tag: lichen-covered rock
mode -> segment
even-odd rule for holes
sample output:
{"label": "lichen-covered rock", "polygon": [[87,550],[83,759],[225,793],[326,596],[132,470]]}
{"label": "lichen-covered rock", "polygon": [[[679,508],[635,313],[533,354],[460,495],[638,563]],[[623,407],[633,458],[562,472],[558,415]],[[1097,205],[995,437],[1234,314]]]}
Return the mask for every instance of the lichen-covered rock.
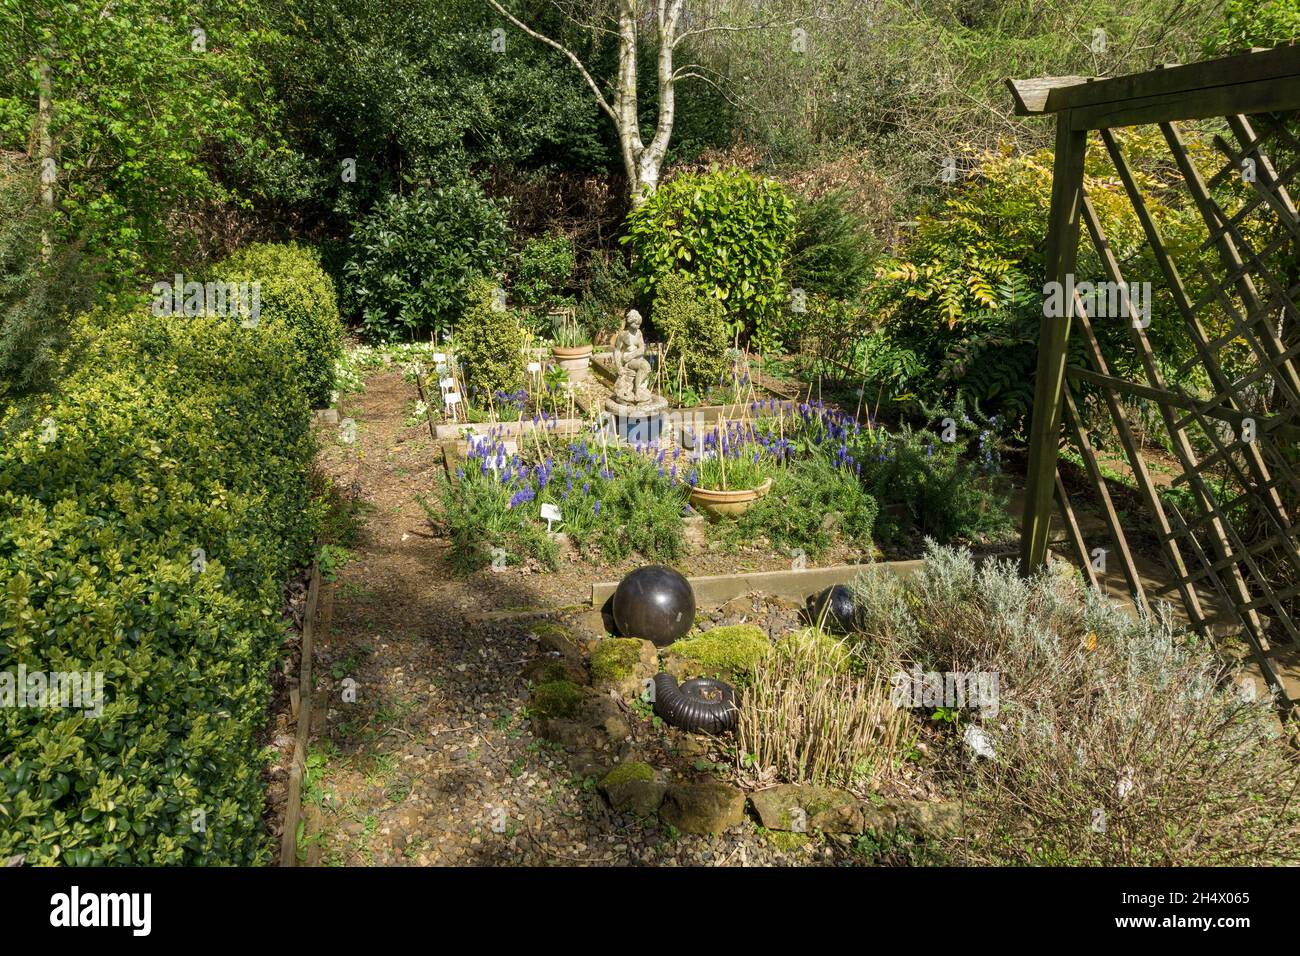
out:
{"label": "lichen-covered rock", "polygon": [[742,822],[745,797],[739,789],[721,782],[699,782],[669,785],[659,812],[661,821],[687,833],[700,834],[717,834]]}
{"label": "lichen-covered rock", "polygon": [[525,665],[521,675],[525,680],[538,684],[560,681],[567,681],[577,684],[589,683],[589,676],[585,668],[572,660],[561,656],[549,656],[536,659]]}
{"label": "lichen-covered rock", "polygon": [[951,800],[925,801],[896,801],[896,813],[902,825],[925,837],[946,837],[955,835],[960,831],[962,820],[962,806],[959,801]]}
{"label": "lichen-covered rock", "polygon": [[611,769],[600,782],[599,786],[615,811],[643,816],[650,816],[657,812],[665,796],[667,785],[656,780],[653,768],[641,761],[627,760]]}
{"label": "lichen-covered rock", "polygon": [[572,718],[577,716],[583,704],[583,687],[571,681],[561,679],[539,683],[533,689],[530,706],[534,713],[544,718]]}
{"label": "lichen-covered rock", "polygon": [[751,794],[749,799],[765,828],[791,832],[860,833],[863,827],[863,807],[859,800],[845,791],[809,785],[787,784]]}
{"label": "lichen-covered rock", "polygon": [[591,650],[590,663],[593,684],[599,689],[614,690],[624,696],[634,696],[640,693],[645,681],[653,678],[658,671],[658,650],[652,642],[633,638],[606,638],[595,643]]}
{"label": "lichen-covered rock", "polygon": [[580,649],[576,640],[571,632],[566,628],[556,623],[543,621],[533,624],[529,631],[530,636],[537,638],[543,648],[547,650],[556,652],[566,659],[577,662],[581,657]]}
{"label": "lichen-covered rock", "polygon": [[748,676],[756,662],[770,649],[771,645],[763,629],[753,624],[739,624],[713,628],[702,633],[676,641],[667,648],[665,670],[679,679],[699,676],[719,678],[729,682],[735,682]]}
{"label": "lichen-covered rock", "polygon": [[551,740],[570,748],[600,751],[621,744],[631,733],[630,725],[616,701],[607,694],[567,681],[554,681],[540,684],[534,688],[530,704],[533,715],[533,730],[536,736]]}

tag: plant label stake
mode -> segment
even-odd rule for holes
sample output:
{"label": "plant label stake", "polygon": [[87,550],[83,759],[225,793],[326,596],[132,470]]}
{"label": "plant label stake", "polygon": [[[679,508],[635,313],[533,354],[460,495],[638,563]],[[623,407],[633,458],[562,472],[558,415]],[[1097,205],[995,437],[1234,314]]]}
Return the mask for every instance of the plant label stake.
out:
{"label": "plant label stake", "polygon": [[552,523],[556,521],[560,521],[562,516],[557,506],[552,503],[543,503],[540,508],[540,517],[547,522],[547,532],[552,533]]}
{"label": "plant label stake", "polygon": [[458,391],[449,391],[444,394],[444,403],[453,421],[457,421],[457,407],[461,401],[461,397]]}

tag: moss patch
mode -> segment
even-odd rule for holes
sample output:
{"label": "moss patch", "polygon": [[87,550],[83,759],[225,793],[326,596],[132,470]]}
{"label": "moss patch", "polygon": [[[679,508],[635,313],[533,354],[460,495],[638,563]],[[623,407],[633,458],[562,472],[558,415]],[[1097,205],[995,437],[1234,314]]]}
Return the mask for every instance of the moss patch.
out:
{"label": "moss patch", "polygon": [[533,690],[531,706],[534,711],[541,716],[551,718],[566,718],[575,716],[579,711],[583,697],[582,687],[567,680],[556,680],[538,684]]}
{"label": "moss patch", "polygon": [[808,844],[811,840],[810,834],[804,833],[783,831],[763,830],[762,835],[764,840],[782,852],[791,852]]}
{"label": "moss patch", "polygon": [[597,680],[607,682],[618,682],[633,674],[640,659],[641,641],[634,638],[607,638],[596,644],[591,653],[591,674]]}
{"label": "moss patch", "polygon": [[669,652],[696,663],[706,673],[726,672],[735,675],[747,673],[758,660],[769,650],[771,646],[765,633],[760,627],[748,623],[714,628],[699,635],[678,640],[669,647]]}
{"label": "moss patch", "polygon": [[569,672],[565,664],[559,661],[549,661],[536,673],[535,684],[562,682],[568,682]]}
{"label": "moss patch", "polygon": [[632,781],[639,780],[649,781],[654,779],[654,772],[652,767],[642,761],[628,760],[611,769],[601,782],[601,787],[608,787]]}

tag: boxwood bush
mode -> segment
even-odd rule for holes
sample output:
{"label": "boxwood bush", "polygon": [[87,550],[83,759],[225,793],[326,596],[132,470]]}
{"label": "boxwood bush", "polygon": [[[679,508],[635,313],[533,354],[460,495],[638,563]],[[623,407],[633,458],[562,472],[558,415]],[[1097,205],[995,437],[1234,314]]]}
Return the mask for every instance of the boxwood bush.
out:
{"label": "boxwood bush", "polygon": [[213,279],[227,282],[260,282],[261,320],[263,324],[283,322],[290,327],[305,358],[304,373],[308,398],[316,408],[328,406],[335,386],[335,363],[342,346],[343,330],[333,281],[323,269],[318,254],[309,247],[299,244],[256,243],[242,249],[215,267]]}
{"label": "boxwood bush", "polygon": [[344,268],[347,307],[371,341],[382,342],[427,338],[431,333],[446,334],[467,304],[469,284],[477,277],[494,277],[506,264],[511,231],[505,210],[472,181],[435,188],[422,188],[408,195],[392,194],[356,223],[351,240],[351,255]]}
{"label": "boxwood bush", "polygon": [[0,672],[101,672],[104,676],[103,712],[31,707],[0,707],[0,859],[22,854],[27,864],[251,864],[265,861],[261,734],[265,726],[271,670],[285,636],[282,584],[294,565],[306,558],[317,519],[307,480],[313,446],[300,343],[287,323],[248,329],[218,317],[156,318],[145,312],[116,317],[98,312],[79,321],[73,342],[81,359],[53,394],[4,415],[0,429]]}

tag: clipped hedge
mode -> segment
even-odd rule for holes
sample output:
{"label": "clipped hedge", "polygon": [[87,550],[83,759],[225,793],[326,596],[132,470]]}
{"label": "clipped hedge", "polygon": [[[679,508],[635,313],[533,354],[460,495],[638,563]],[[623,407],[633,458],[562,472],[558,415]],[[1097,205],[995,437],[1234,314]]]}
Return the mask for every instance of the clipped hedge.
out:
{"label": "clipped hedge", "polygon": [[285,636],[282,585],[292,568],[307,557],[318,515],[307,486],[313,443],[299,341],[287,323],[248,329],[219,318],[156,318],[144,312],[121,317],[95,313],[78,322],[74,344],[83,358],[54,393],[29,409],[10,410],[0,425],[0,672],[103,672],[102,714],[64,708],[0,707],[0,859],[23,854],[27,864],[249,864],[265,862],[263,754],[259,745],[271,689],[269,676]]}
{"label": "clipped hedge", "polygon": [[315,407],[328,407],[335,384],[335,363],[342,348],[343,330],[334,283],[321,266],[319,255],[310,247],[299,244],[254,243],[238,251],[214,267],[212,278],[218,282],[260,282],[261,324],[283,322],[293,331],[305,360],[304,374],[308,398]]}

